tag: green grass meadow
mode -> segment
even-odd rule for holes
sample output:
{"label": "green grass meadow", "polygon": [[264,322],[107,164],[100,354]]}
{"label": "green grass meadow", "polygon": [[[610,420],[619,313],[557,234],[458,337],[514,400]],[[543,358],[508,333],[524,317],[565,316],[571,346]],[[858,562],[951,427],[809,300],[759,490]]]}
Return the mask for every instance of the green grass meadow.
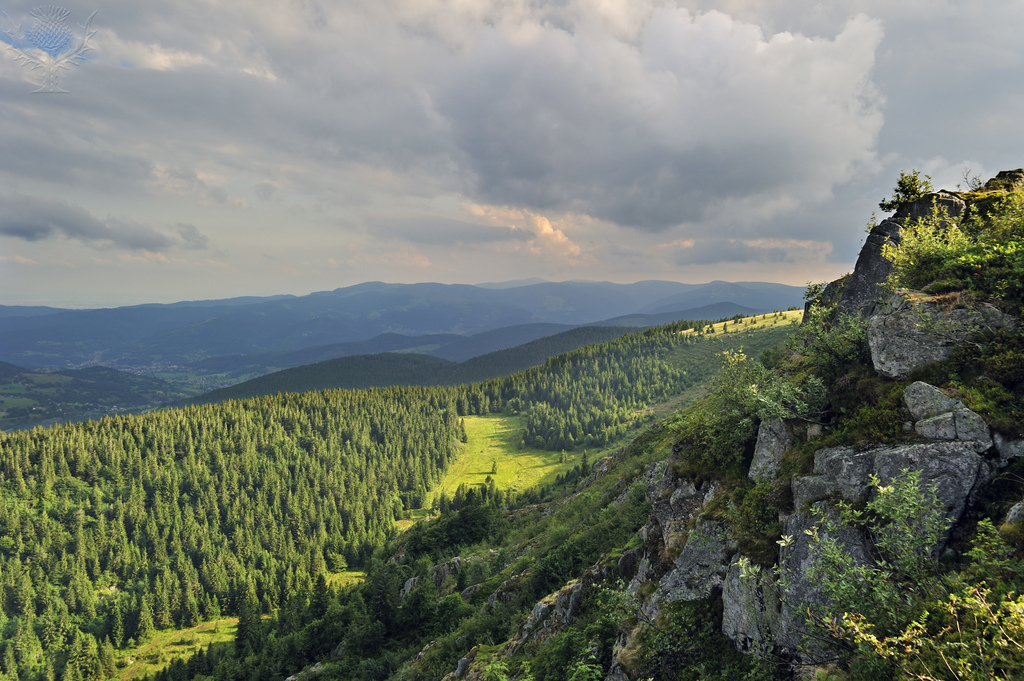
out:
{"label": "green grass meadow", "polygon": [[151,639],[142,645],[124,652],[120,656],[125,665],[116,676],[118,681],[129,681],[142,678],[162,670],[176,657],[187,659],[197,652],[213,643],[233,641],[238,620],[237,616],[202,623],[194,627],[186,629],[158,631]]}
{"label": "green grass meadow", "polygon": [[[573,468],[580,461],[581,453],[566,453],[566,463],[560,463],[561,453],[540,450],[527,447],[522,444],[522,434],[525,428],[522,417],[496,414],[481,416],[465,416],[464,421],[468,440],[463,449],[462,453],[452,465],[434,492],[453,496],[459,485],[478,486],[486,485],[488,476],[493,479],[498,489],[506,490],[511,489],[520,491],[536,485],[553,483],[557,475]],[[491,473],[496,463],[497,473]]]}

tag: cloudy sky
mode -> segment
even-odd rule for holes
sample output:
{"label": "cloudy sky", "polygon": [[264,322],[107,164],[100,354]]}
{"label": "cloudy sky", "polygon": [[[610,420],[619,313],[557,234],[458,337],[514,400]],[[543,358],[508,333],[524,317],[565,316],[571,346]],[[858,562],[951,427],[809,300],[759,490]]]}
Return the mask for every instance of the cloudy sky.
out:
{"label": "cloudy sky", "polygon": [[367,281],[472,283],[538,277],[553,280],[773,281],[794,284],[830,279],[851,269],[871,215],[903,169],[918,168],[947,188],[971,176],[1024,166],[1024,1],[609,0],[277,0],[273,2],[92,0],[66,2],[62,53],[79,46],[85,20],[94,12],[86,61],[60,71],[58,85],[69,94],[35,93],[45,76],[19,56],[34,56],[45,27],[31,14],[38,2],[5,1],[0,48],[0,303],[86,307],[325,290]]}

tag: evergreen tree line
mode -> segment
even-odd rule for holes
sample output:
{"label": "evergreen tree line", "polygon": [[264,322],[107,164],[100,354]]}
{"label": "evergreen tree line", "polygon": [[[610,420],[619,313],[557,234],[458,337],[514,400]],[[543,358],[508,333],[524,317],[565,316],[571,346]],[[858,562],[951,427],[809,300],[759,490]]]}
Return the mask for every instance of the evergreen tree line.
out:
{"label": "evergreen tree line", "polygon": [[[741,336],[707,338],[683,332],[687,324],[653,329],[553,358],[543,366],[510,377],[466,386],[384,388],[280,395],[112,418],[0,435],[0,679],[99,679],[108,677],[115,650],[146,641],[156,629],[190,626],[217,616],[279,610],[293,597],[311,594],[318,576],[361,564],[394,534],[394,521],[405,509],[423,506],[466,436],[459,416],[505,411],[526,414],[525,440],[532,445],[554,450],[603,445],[622,433],[647,403],[680,392],[715,369],[714,354]],[[775,343],[777,333],[749,334],[748,342]],[[484,502],[496,504],[503,498],[487,488]]]}
{"label": "evergreen tree line", "polygon": [[0,670],[7,679],[102,679],[109,673],[100,662],[114,649],[147,640],[155,629],[191,626],[221,614],[239,614],[248,595],[263,613],[279,607],[294,593],[310,593],[317,576],[363,561],[394,532],[393,520],[402,509],[398,490],[432,488],[456,452],[460,429],[452,392],[420,388],[392,388],[366,391],[307,393],[114,418],[0,436],[0,631]]}

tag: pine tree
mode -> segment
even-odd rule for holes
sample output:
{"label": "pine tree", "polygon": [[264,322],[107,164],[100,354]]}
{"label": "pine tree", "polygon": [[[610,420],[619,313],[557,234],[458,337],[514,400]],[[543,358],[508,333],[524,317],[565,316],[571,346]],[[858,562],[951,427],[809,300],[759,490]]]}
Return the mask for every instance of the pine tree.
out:
{"label": "pine tree", "polygon": [[150,639],[154,632],[154,627],[153,614],[147,597],[142,596],[135,636],[134,637],[139,644]]}

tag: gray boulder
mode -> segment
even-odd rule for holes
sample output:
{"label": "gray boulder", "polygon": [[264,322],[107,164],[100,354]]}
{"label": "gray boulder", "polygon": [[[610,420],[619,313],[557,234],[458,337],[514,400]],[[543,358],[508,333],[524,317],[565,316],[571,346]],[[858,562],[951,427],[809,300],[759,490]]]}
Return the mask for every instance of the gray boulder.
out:
{"label": "gray boulder", "polygon": [[758,432],[757,440],[753,457],[747,476],[754,481],[774,479],[777,475],[784,454],[793,441],[793,436],[785,422],[779,418],[773,418],[761,422]]}
{"label": "gray boulder", "polygon": [[975,450],[980,453],[992,447],[993,443],[988,426],[980,415],[966,408],[962,402],[946,395],[938,389],[926,383],[919,381],[907,387],[904,393],[904,402],[915,420],[914,429],[921,437],[932,440],[959,440],[972,443]]}
{"label": "gray boulder", "polygon": [[966,408],[962,408],[950,413],[919,421],[915,425],[916,432],[923,437],[934,440],[959,440],[971,443],[976,452],[983,452],[992,447],[993,442],[987,425],[980,415]]}
{"label": "gray boulder", "polygon": [[660,580],[657,589],[650,599],[648,610],[651,614],[657,613],[658,602],[671,602],[679,600],[700,600],[709,596],[713,589],[722,585],[732,558],[737,552],[737,545],[724,526],[716,521],[700,520],[675,563],[675,567]]}
{"label": "gray boulder", "polygon": [[472,585],[464,589],[460,594],[461,599],[467,603],[471,603],[473,599],[483,588],[483,584],[475,584],[477,585]]}
{"label": "gray boulder", "polygon": [[1024,184],[1024,168],[1020,169],[1001,171],[993,178],[986,183],[985,187],[989,189],[1007,189]]}
{"label": "gray boulder", "polygon": [[744,578],[737,556],[730,566],[722,587],[723,611],[723,633],[736,643],[738,650],[766,654],[774,644],[774,632],[780,629],[781,603],[778,597],[778,586],[770,572],[762,571]]}
{"label": "gray boulder", "polygon": [[948,396],[936,387],[921,381],[917,381],[908,386],[904,392],[904,402],[911,414],[912,418],[916,421],[927,419],[952,412],[965,406],[962,402]]}
{"label": "gray boulder", "polygon": [[[824,502],[819,502],[806,513],[794,513],[787,518],[784,534],[793,538],[792,544],[780,548],[780,569],[782,581],[786,586],[785,598],[781,604],[777,624],[773,629],[774,639],[781,652],[808,659],[820,658],[827,647],[820,640],[810,639],[806,621],[808,611],[819,617],[825,616],[832,609],[818,582],[811,580],[809,573],[818,559],[813,549],[813,534],[816,528],[821,527],[826,516],[836,528],[831,535],[858,565],[871,564],[870,544],[865,534],[859,530],[839,523],[836,513]],[[829,537],[829,533],[819,529],[819,537]]]}
{"label": "gray boulder", "polygon": [[937,486],[937,495],[944,506],[946,515],[954,522],[959,520],[969,499],[989,479],[990,474],[983,458],[975,450],[973,442],[953,441],[891,446],[881,446],[858,452],[849,447],[842,447],[822,449],[815,454],[814,475],[795,478],[792,487],[795,507],[798,512],[823,499],[839,498],[851,503],[862,503],[868,500],[871,490],[868,479],[873,473],[884,485],[901,475],[903,470],[920,471],[923,484]]}
{"label": "gray boulder", "polygon": [[407,580],[404,584],[400,592],[400,596],[403,601],[405,596],[413,591],[418,585],[419,581],[419,577],[412,577]]}
{"label": "gray boulder", "polygon": [[1000,456],[998,464],[999,468],[1005,468],[1011,461],[1024,456],[1024,439],[1011,439],[999,433],[995,433],[993,437],[995,447]]}
{"label": "gray boulder", "polygon": [[987,304],[971,304],[949,308],[945,303],[921,294],[900,291],[888,297],[878,312],[870,318],[868,325],[868,341],[874,368],[882,376],[902,380],[915,370],[946,359],[969,338],[982,330],[1014,327],[1015,323],[1012,317]]}

